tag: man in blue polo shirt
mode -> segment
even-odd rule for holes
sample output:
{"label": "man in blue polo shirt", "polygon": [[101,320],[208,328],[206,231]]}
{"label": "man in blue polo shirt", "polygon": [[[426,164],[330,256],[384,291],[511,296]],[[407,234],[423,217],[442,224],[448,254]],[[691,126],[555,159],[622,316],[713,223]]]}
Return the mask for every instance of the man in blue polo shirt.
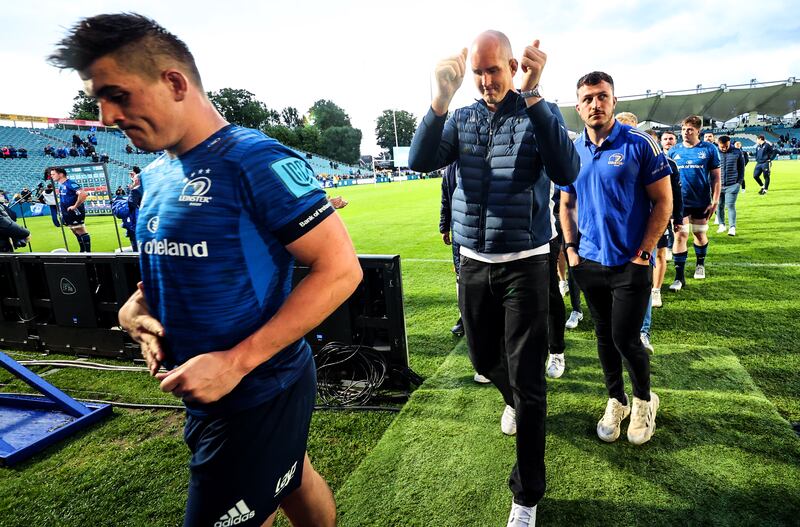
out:
{"label": "man in blue polo shirt", "polygon": [[[192,453],[189,490],[184,525],[250,526],[271,525],[279,505],[295,525],[334,526],[335,507],[329,487],[312,467],[305,450],[316,391],[315,369],[309,346],[302,337],[351,295],[362,275],[350,238],[305,161],[281,144],[259,132],[228,124],[206,97],[193,57],[185,44],[154,21],[135,14],[98,15],[78,22],[50,59],[56,66],[78,70],[88,91],[98,99],[104,124],[119,126],[139,150],[167,151],[142,172],[143,195],[137,228],[143,283],[120,311],[120,323],[140,344],[151,373],[161,382],[161,389],[181,398],[188,409],[184,437]],[[292,291],[291,277],[294,259],[310,267],[310,273]]]}
{"label": "man in blue polo shirt", "polygon": [[[560,213],[566,252],[577,281],[585,296],[595,323],[598,352],[609,396],[604,414],[597,426],[597,435],[602,441],[613,442],[619,437],[622,420],[631,415],[627,434],[629,442],[639,445],[649,441],[655,429],[655,418],[659,403],[658,396],[650,391],[650,358],[641,341],[639,332],[649,300],[652,280],[652,253],[667,224],[672,207],[670,168],[658,145],[649,135],[616,121],[614,115],[616,102],[613,80],[607,73],[595,71],[584,76],[577,83],[577,110],[586,125],[584,131],[574,142],[581,159],[581,170],[575,182],[562,188]],[[624,357],[633,386],[633,403],[629,401],[624,389],[622,371]]]}
{"label": "man in blue polo shirt", "polygon": [[672,148],[668,154],[678,167],[680,174],[685,217],[682,227],[676,234],[673,250],[673,259],[676,271],[675,281],[670,286],[670,291],[678,291],[685,286],[685,275],[684,270],[688,255],[688,232],[692,230],[694,251],[696,256],[695,279],[706,279],[705,260],[707,256],[709,239],[707,235],[709,219],[716,209],[721,191],[720,182],[720,162],[719,151],[715,145],[700,140],[701,118],[693,115],[685,118],[682,122],[682,131],[683,141]]}

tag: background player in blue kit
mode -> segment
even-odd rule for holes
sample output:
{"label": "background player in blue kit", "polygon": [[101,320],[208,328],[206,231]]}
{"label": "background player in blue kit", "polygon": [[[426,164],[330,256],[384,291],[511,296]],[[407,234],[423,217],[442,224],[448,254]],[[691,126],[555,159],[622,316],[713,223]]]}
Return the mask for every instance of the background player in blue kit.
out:
{"label": "background player in blue kit", "polygon": [[720,180],[720,161],[719,152],[716,146],[699,139],[701,121],[698,116],[688,116],[682,122],[682,131],[683,141],[670,149],[668,156],[677,164],[680,175],[685,218],[681,230],[677,232],[673,252],[676,274],[675,280],[670,287],[670,291],[679,291],[685,284],[685,276],[684,269],[688,254],[687,246],[689,229],[693,234],[694,249],[697,261],[694,276],[695,280],[706,278],[705,265],[709,241],[707,236],[708,220],[716,209],[721,191]]}
{"label": "background player in blue kit", "polygon": [[54,168],[50,170],[50,177],[57,185],[57,189],[62,218],[62,224],[68,226],[76,237],[80,248],[80,252],[91,252],[91,241],[90,236],[85,227],[84,223],[86,214],[84,203],[88,196],[78,183],[68,179],[66,171],[62,168]]}
{"label": "background player in blue kit", "polygon": [[[192,453],[189,490],[184,525],[271,525],[279,505],[294,525],[334,526],[335,507],[329,487],[313,469],[305,452],[316,390],[313,356],[303,336],[349,297],[361,279],[361,269],[348,234],[304,160],[279,143],[257,131],[229,125],[208,100],[192,55],[184,43],[153,21],[136,14],[100,15],[79,21],[49,60],[58,67],[76,69],[85,81],[87,92],[97,97],[105,125],[117,124],[140,150],[166,152],[141,172],[143,195],[137,229],[143,282],[120,312],[120,323],[140,343],[151,373],[161,381],[161,389],[182,398],[187,408],[184,438]],[[292,291],[291,276],[294,259],[310,267],[310,273]]]}

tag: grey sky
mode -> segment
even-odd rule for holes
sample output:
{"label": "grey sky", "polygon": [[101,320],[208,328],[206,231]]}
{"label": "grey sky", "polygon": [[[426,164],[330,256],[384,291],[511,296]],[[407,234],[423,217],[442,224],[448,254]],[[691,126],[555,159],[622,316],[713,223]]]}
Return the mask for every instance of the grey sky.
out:
{"label": "grey sky", "polygon": [[[65,117],[81,84],[75,73],[60,72],[43,61],[65,30],[79,18],[103,12],[134,11],[150,16],[187,42],[196,58],[207,90],[229,87],[247,89],[274,109],[295,106],[302,114],[319,98],[330,99],[346,110],[355,126],[363,131],[362,154],[377,154],[374,136],[375,120],[385,108],[405,109],[421,117],[430,105],[430,73],[438,60],[468,46],[477,33],[490,28],[507,32],[516,55],[537,37],[548,58],[541,84],[548,100],[574,101],[574,83],[583,73],[600,68],[614,76],[618,95],[711,86],[782,79],[800,74],[800,23],[794,2],[764,1],[691,2],[690,7],[677,2],[659,3],[622,0],[551,2],[513,0],[441,2],[410,0],[403,2],[341,0],[334,2],[297,0],[289,2],[123,1],[69,2],[44,1],[18,2],[7,13],[0,36],[0,61],[4,65],[0,93],[0,112]],[[467,76],[452,105],[466,105],[478,95],[471,78]]]}

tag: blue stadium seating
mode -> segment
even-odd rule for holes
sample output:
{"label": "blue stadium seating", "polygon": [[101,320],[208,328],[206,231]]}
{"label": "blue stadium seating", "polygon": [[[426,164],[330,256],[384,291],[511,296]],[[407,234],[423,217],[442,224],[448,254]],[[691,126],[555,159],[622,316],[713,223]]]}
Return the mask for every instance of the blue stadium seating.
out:
{"label": "blue stadium seating", "polygon": [[[25,128],[0,126],[0,146],[11,145],[17,148],[23,147],[28,150],[28,159],[0,159],[0,188],[12,195],[24,187],[35,188],[43,179],[43,173],[46,168],[59,164],[77,164],[91,162],[91,158],[81,157],[58,160],[44,154],[44,147],[49,144],[55,147],[71,145],[72,135],[76,133],[85,139],[89,132],[64,129],[46,128],[29,129]],[[98,154],[108,153],[110,161],[107,165],[111,190],[129,184],[128,173],[133,165],[144,167],[157,158],[156,154],[145,153],[137,154],[128,154],[125,149],[130,141],[119,131],[107,132],[97,131],[96,135],[98,142],[96,149]],[[298,154],[308,162],[317,176],[326,175],[347,176],[357,174],[359,167],[331,160],[316,154],[310,154],[297,150]],[[338,164],[336,169],[331,168],[331,162]],[[364,174],[370,170],[361,170]]]}

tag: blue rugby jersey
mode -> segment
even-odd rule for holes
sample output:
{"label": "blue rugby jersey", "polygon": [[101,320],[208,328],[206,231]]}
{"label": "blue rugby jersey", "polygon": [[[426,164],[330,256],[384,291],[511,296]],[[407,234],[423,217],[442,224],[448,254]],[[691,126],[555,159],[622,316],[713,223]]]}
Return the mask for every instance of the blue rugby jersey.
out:
{"label": "blue rugby jersey", "polygon": [[646,190],[647,186],[670,174],[671,170],[659,146],[649,135],[627,125],[615,122],[610,134],[599,147],[592,143],[585,131],[575,139],[574,143],[581,160],[581,168],[577,178],[573,184],[559,188],[576,196],[578,230],[580,234],[579,255],[607,266],[617,266],[625,264],[633,258],[641,247],[651,211],[651,202]]}
{"label": "blue rugby jersey", "polygon": [[73,180],[68,179],[58,184],[59,202],[62,212],[66,212],[68,208],[77,202],[78,192],[82,187]]}
{"label": "blue rugby jersey", "polygon": [[[171,368],[203,353],[230,349],[264,325],[276,312],[290,293],[293,259],[284,247],[312,229],[333,211],[307,163],[283,145],[257,131],[228,125],[188,152],[174,159],[165,153],[142,172],[143,197],[137,226],[142,274],[148,306],[165,327],[164,347],[168,358],[164,365]],[[293,383],[311,356],[309,345],[301,338],[249,373],[231,393],[211,404],[186,403],[188,412],[201,416],[247,409],[268,400]]]}
{"label": "blue rugby jersey", "polygon": [[705,141],[701,141],[693,147],[686,147],[682,142],[677,144],[670,149],[668,156],[675,161],[678,167],[680,174],[684,207],[705,208],[711,203],[711,191],[710,174],[711,170],[720,167],[720,160],[719,151],[716,146]]}

